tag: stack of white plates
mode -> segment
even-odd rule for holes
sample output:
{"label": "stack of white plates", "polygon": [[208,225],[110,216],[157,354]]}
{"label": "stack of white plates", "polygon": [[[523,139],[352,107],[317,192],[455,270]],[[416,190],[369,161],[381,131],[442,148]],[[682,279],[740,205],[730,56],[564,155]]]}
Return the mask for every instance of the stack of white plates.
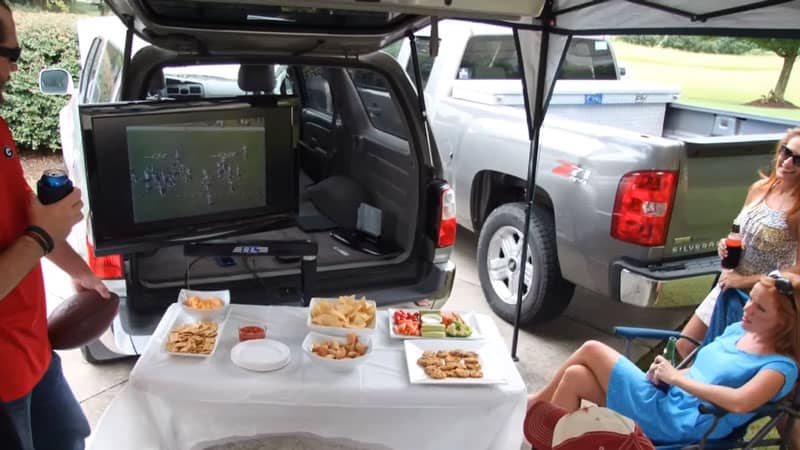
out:
{"label": "stack of white plates", "polygon": [[235,345],[231,351],[231,359],[234,364],[245,369],[256,371],[272,371],[280,369],[287,365],[290,361],[291,355],[289,347],[279,341],[271,339],[255,339],[241,342]]}

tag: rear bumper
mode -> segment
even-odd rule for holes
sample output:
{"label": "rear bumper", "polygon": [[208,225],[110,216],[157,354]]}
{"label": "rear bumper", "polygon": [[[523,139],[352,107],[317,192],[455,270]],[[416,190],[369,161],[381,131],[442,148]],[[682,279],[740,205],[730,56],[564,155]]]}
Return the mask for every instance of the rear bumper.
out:
{"label": "rear bumper", "polygon": [[698,304],[709,291],[720,272],[719,257],[714,255],[695,259],[656,264],[644,264],[628,260],[619,260],[612,263],[610,274],[611,297],[625,303],[642,307],[672,307]]}
{"label": "rear bumper", "polygon": [[[163,310],[146,313],[135,311],[130,308],[127,297],[120,297],[120,305],[119,312],[112,325],[111,329],[88,349],[96,359],[101,360],[141,354],[148,343],[150,337],[156,328],[163,314]],[[375,301],[380,305],[385,305],[417,300],[426,298],[435,301],[437,305],[441,305],[448,299],[453,288],[455,277],[455,265],[452,261],[448,260],[443,262],[430,265],[426,275],[415,284],[382,289],[368,290],[357,293]]]}

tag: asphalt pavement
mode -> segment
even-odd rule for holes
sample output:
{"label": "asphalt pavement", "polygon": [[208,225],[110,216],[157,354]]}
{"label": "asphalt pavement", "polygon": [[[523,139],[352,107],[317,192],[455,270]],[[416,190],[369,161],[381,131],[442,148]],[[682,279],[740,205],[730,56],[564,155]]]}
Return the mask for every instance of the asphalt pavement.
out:
{"label": "asphalt pavement", "polygon": [[[611,334],[614,325],[640,326],[676,329],[688,316],[692,309],[643,309],[618,303],[581,289],[576,289],[575,295],[564,314],[552,321],[533,328],[520,330],[518,349],[518,368],[530,391],[538,389],[549,379],[563,361],[586,340],[593,339],[604,342],[622,351],[625,343]],[[127,382],[129,373],[135,362],[132,358],[95,366],[84,361],[79,350],[60,352],[66,377],[93,427],[116,394]],[[455,285],[446,309],[469,310],[493,316],[510,350],[513,327],[493,314],[485,299],[479,283],[476,264],[477,235],[459,227],[456,248],[453,257],[457,267]],[[47,261],[43,264],[48,298],[48,310],[52,309],[70,293],[69,278]],[[635,344],[632,357],[638,358],[647,353],[650,348]]]}

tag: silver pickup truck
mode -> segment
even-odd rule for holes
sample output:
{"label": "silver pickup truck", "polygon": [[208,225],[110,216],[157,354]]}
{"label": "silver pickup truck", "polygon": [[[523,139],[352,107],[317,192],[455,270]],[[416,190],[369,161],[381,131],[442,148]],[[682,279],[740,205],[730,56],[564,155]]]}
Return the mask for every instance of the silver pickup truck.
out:
{"label": "silver pickup truck", "polygon": [[[560,315],[571,299],[575,285],[629,304],[645,306],[697,303],[708,290],[719,268],[715,244],[727,231],[759,169],[768,165],[778,136],[797,123],[676,104],[679,89],[624,80],[609,41],[604,38],[574,38],[565,57],[543,127],[529,251],[521,323],[531,324]],[[478,268],[482,287],[493,310],[505,320],[514,321],[525,210],[523,203],[530,145],[519,69],[512,32],[504,27],[449,20],[438,24],[438,57],[430,57],[430,29],[418,31],[416,39],[429,116],[446,177],[455,190],[458,224],[479,233]],[[407,40],[396,57],[408,69],[412,68]]]}

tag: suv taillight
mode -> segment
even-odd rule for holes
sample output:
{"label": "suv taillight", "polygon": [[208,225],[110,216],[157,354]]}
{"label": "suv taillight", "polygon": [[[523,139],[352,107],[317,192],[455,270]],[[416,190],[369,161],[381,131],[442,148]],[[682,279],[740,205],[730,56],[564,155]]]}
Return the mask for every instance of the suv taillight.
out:
{"label": "suv taillight", "polygon": [[611,231],[611,236],[623,241],[645,246],[659,246],[665,243],[668,226],[678,177],[677,172],[671,171],[642,171],[626,174],[622,179],[618,188],[612,216]]}
{"label": "suv taillight", "polygon": [[122,256],[118,254],[98,257],[95,254],[93,245],[87,240],[86,244],[88,252],[88,262],[89,266],[97,277],[101,279],[120,279],[124,278],[122,264]]}
{"label": "suv taillight", "polygon": [[445,185],[440,192],[439,207],[439,220],[437,244],[437,248],[449,247],[455,245],[456,233],[456,210],[455,195],[453,189]]}

